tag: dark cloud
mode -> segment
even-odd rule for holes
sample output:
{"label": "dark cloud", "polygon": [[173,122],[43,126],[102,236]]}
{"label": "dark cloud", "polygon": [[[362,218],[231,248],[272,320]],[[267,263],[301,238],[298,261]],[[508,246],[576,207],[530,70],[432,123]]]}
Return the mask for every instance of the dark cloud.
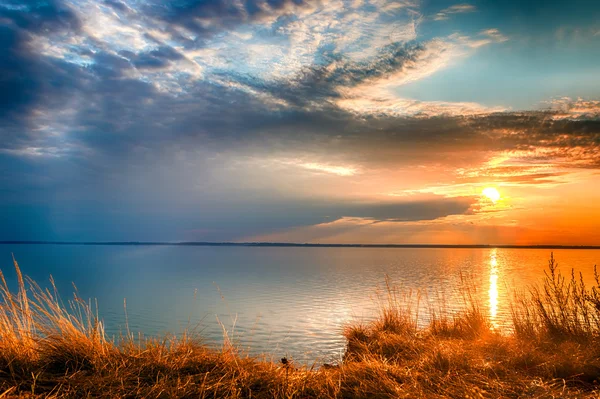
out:
{"label": "dark cloud", "polygon": [[591,119],[572,119],[555,111],[536,111],[538,112],[513,113],[509,112],[501,113],[470,119],[466,126],[482,137],[487,147],[491,150],[502,151],[520,150],[533,152],[528,156],[531,161],[553,160],[567,162],[573,161],[573,167],[600,167],[600,157],[597,150],[600,145],[600,120],[595,118]]}
{"label": "dark cloud", "polygon": [[411,64],[423,53],[428,50],[426,45],[417,43],[394,43],[380,49],[377,56],[367,61],[361,62],[352,61],[333,51],[323,52],[319,64],[305,67],[292,79],[268,83],[245,76],[238,76],[237,80],[245,85],[283,99],[292,104],[303,107],[316,101],[328,101],[340,98],[338,89],[353,87],[365,82],[386,76],[404,69],[410,69]]}
{"label": "dark cloud", "polygon": [[[229,206],[223,210],[229,213],[231,208],[244,209],[243,215],[237,215],[230,221],[235,222],[243,221],[250,225],[254,225],[259,221],[272,228],[281,228],[330,222],[346,217],[371,219],[375,221],[409,221],[432,220],[451,215],[467,213],[476,199],[469,197],[460,197],[448,198],[437,196],[432,196],[424,198],[413,198],[409,197],[394,201],[384,202],[365,202],[338,200],[316,200],[312,199],[275,201],[266,197],[259,202],[247,201],[234,207]],[[220,213],[215,219],[214,223],[222,223],[227,217]],[[211,208],[218,211],[221,207],[216,204]],[[280,218],[281,214],[286,214],[287,218]],[[205,215],[209,218],[214,216]]]}
{"label": "dark cloud", "polygon": [[271,198],[265,198],[259,202],[255,202],[246,200],[240,203],[212,204],[210,213],[206,212],[200,214],[193,225],[205,227],[214,230],[222,229],[229,234],[235,229],[235,237],[230,237],[225,239],[239,239],[249,235],[271,233],[291,228],[331,222],[345,218],[355,218],[368,219],[374,223],[385,221],[421,221],[432,220],[452,215],[468,214],[476,199],[471,197],[464,197],[446,198],[438,196],[432,196],[425,198],[407,198],[395,201],[383,202],[356,202],[340,200],[320,200],[308,199],[300,200],[288,199],[275,201]]}
{"label": "dark cloud", "polygon": [[126,4],[118,0],[104,0],[104,4],[105,4],[113,8],[118,11],[127,12],[129,9]]}
{"label": "dark cloud", "polygon": [[[157,0],[153,0],[144,8],[144,14],[151,19],[162,20],[168,24],[168,29],[174,38],[190,47],[202,47],[206,39],[224,30],[231,29],[245,23],[258,22],[270,18],[275,19],[306,7],[311,7],[312,0],[246,0],[242,2],[234,2],[226,0],[187,0],[167,3]],[[176,26],[183,27],[194,34],[193,40],[183,35],[176,29],[171,29]]]}
{"label": "dark cloud", "polygon": [[409,199],[392,203],[351,204],[344,206],[337,203],[330,213],[334,215],[334,219],[338,219],[342,217],[353,217],[373,219],[379,221],[413,221],[432,220],[451,215],[462,214],[467,213],[475,201],[475,199],[470,197],[459,197],[447,198],[440,197],[421,200],[413,200]]}
{"label": "dark cloud", "polygon": [[[0,239],[56,239],[78,240],[84,236],[94,240],[129,239],[139,240],[194,239],[185,232],[200,228],[210,231],[212,240],[238,240],[251,235],[276,232],[290,228],[330,222],[346,217],[366,218],[374,223],[382,221],[409,221],[432,220],[447,216],[467,213],[475,200],[471,198],[446,198],[433,196],[428,198],[410,198],[388,203],[355,203],[347,201],[276,199],[272,198],[252,199],[226,199],[216,203],[204,202],[202,207],[179,207],[175,209],[155,208],[147,209],[139,203],[135,212],[126,201],[119,200],[107,201],[103,199],[82,201],[66,200],[49,204],[33,205],[16,205],[0,207],[0,215],[4,214],[4,225],[11,228],[0,229]],[[42,229],[36,227],[37,222]],[[18,233],[18,238],[13,235]]]}
{"label": "dark cloud", "polygon": [[136,54],[132,52],[122,52],[123,56],[130,60],[136,68],[143,69],[148,68],[150,69],[163,68],[169,65],[171,61],[176,61],[185,58],[179,52],[172,48],[167,46],[162,46],[157,49],[149,52]]}
{"label": "dark cloud", "polygon": [[99,51],[92,55],[94,63],[87,69],[91,72],[102,82],[109,84],[112,82],[116,83],[117,80],[122,78],[129,72],[133,72],[133,67],[130,62],[125,56],[120,56],[103,51]]}
{"label": "dark cloud", "polygon": [[26,118],[32,108],[42,101],[53,103],[59,101],[59,96],[77,84],[76,78],[77,69],[65,63],[40,57],[30,45],[31,34],[48,34],[59,31],[69,31],[78,32],[79,22],[72,12],[53,1],[37,2],[16,1],[0,8],[0,19],[4,21],[0,29],[0,91],[0,127],[17,127],[26,122]]}
{"label": "dark cloud", "polygon": [[0,50],[3,56],[0,62],[0,73],[2,77],[0,80],[0,118],[4,119],[13,116],[21,111],[34,100],[38,88],[35,79],[35,75],[31,69],[31,65],[28,59],[25,47],[25,41],[22,34],[16,29],[10,27],[2,26],[0,29]]}
{"label": "dark cloud", "polygon": [[169,21],[181,24],[198,32],[207,31],[197,19],[209,19],[213,21],[218,21],[222,25],[232,25],[259,19],[267,16],[280,15],[296,7],[307,6],[307,2],[300,0],[247,0],[241,3],[232,2],[225,0],[185,0],[187,1],[174,2],[164,8],[164,3],[157,3],[153,9],[157,11],[157,14]]}
{"label": "dark cloud", "polygon": [[47,1],[33,1],[14,0],[3,3],[4,7],[0,7],[0,16],[10,21],[20,29],[28,32],[41,33],[49,33],[61,30],[77,31],[80,26],[79,22],[72,12],[66,7],[62,6],[59,2],[51,0]]}

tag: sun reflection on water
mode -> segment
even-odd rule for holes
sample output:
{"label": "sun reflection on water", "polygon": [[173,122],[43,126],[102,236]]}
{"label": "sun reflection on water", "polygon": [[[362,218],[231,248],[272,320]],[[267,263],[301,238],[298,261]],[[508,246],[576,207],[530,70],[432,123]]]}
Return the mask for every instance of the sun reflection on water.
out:
{"label": "sun reflection on water", "polygon": [[498,299],[498,272],[497,249],[495,248],[490,251],[490,278],[489,297],[490,317],[490,321],[492,325],[496,328],[498,327],[497,321]]}

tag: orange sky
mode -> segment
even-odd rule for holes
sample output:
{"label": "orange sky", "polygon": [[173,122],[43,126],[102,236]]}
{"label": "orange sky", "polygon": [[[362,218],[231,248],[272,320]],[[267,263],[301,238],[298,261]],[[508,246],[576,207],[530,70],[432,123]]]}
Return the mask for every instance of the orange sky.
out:
{"label": "orange sky", "polygon": [[[344,218],[311,226],[289,229],[271,234],[246,237],[240,241],[271,241],[339,243],[458,244],[507,244],[528,245],[545,244],[568,245],[598,245],[600,241],[600,172],[556,167],[549,168],[555,173],[560,174],[560,178],[543,183],[534,181],[512,182],[506,181],[515,176],[523,176],[523,171],[505,174],[498,178],[485,169],[485,164],[479,170],[459,173],[468,175],[468,183],[462,183],[460,176],[455,184],[431,184],[423,186],[413,183],[413,189],[403,189],[408,183],[406,177],[412,177],[418,182],[420,178],[419,173],[392,173],[386,178],[374,171],[375,177],[367,176],[362,178],[318,176],[317,180],[333,180],[323,184],[323,191],[349,192],[354,191],[367,199],[369,189],[373,198],[381,202],[403,196],[409,198],[422,193],[431,193],[449,198],[468,197],[474,201],[466,214],[449,216],[427,221],[384,221],[365,218]],[[501,198],[494,203],[481,192],[487,187],[496,188]],[[493,166],[498,167],[511,162],[507,159]]]}

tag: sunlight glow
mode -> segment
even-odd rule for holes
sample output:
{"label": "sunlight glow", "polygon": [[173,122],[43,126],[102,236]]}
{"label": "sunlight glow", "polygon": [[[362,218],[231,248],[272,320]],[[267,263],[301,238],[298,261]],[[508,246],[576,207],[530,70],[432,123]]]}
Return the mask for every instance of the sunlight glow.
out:
{"label": "sunlight glow", "polygon": [[501,198],[500,194],[496,188],[491,187],[487,187],[482,191],[482,195],[486,197],[494,203],[495,203]]}

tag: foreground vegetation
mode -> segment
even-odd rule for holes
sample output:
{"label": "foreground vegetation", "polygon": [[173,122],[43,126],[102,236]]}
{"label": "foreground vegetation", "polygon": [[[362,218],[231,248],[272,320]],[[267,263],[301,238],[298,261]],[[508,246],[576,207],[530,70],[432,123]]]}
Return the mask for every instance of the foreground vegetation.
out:
{"label": "foreground vegetation", "polygon": [[515,298],[513,313],[514,333],[503,336],[492,329],[485,314],[467,293],[466,311],[458,315],[430,313],[431,324],[426,328],[417,328],[415,307],[393,288],[389,287],[378,318],[370,324],[349,326],[343,331],[349,343],[342,364],[317,368],[298,368],[285,359],[277,363],[240,355],[232,345],[225,345],[222,351],[210,350],[188,336],[158,340],[134,340],[129,333],[116,343],[106,339],[102,325],[90,306],[76,295],[65,306],[53,290],[43,290],[34,282],[23,278],[16,261],[15,266],[19,283],[18,293],[12,293],[1,273],[0,297],[0,398],[23,397],[83,398],[87,397],[126,398],[397,398],[437,397],[472,398],[525,397],[598,397],[600,373],[600,282],[588,289],[579,276],[572,274],[566,278],[558,272],[552,258],[541,286]]}

